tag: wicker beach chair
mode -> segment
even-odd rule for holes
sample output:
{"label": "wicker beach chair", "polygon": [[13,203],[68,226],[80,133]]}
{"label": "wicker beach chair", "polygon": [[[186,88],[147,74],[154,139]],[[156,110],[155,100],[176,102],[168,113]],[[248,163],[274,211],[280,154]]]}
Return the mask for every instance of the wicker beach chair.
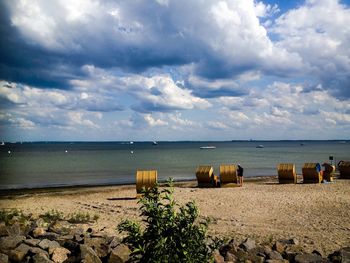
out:
{"label": "wicker beach chair", "polygon": [[343,179],[350,179],[350,161],[340,161],[338,164],[338,169],[340,174],[340,178]]}
{"label": "wicker beach chair", "polygon": [[214,175],[214,171],[212,166],[199,166],[196,171],[196,176],[198,184],[198,187],[218,187],[219,185],[219,177]]}
{"label": "wicker beach chair", "polygon": [[152,188],[157,182],[157,170],[138,170],[136,173],[136,187],[137,197],[141,197],[142,195],[142,190],[143,188],[148,189]]}
{"label": "wicker beach chair", "polygon": [[297,177],[296,173],[295,164],[289,163],[281,163],[283,164],[278,164],[277,168],[278,174],[278,179],[280,184],[296,184],[297,182]]}
{"label": "wicker beach chair", "polygon": [[241,186],[238,184],[237,175],[237,167],[234,165],[220,165],[220,186],[223,187],[234,187]]}
{"label": "wicker beach chair", "polygon": [[329,182],[333,181],[333,178],[335,170],[335,166],[332,165],[328,163],[323,163],[322,166],[324,167],[323,176],[323,180],[325,180]]}
{"label": "wicker beach chair", "polygon": [[302,169],[303,179],[303,183],[321,183],[323,178],[322,177],[321,165],[318,163],[305,163]]}

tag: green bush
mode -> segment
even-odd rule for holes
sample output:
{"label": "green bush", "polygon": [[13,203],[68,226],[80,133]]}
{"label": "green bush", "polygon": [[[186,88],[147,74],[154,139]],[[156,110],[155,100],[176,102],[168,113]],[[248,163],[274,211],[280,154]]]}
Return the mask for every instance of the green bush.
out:
{"label": "green bush", "polygon": [[88,213],[76,212],[78,213],[69,214],[67,221],[71,223],[87,223],[93,221],[98,221],[96,220],[100,217],[98,215],[94,215],[93,217]]}
{"label": "green bush", "polygon": [[120,232],[127,232],[127,236],[122,241],[132,248],[132,261],[137,262],[207,262],[212,261],[212,250],[218,247],[219,243],[210,239],[206,234],[209,222],[209,219],[201,220],[198,219],[199,214],[197,206],[193,201],[181,206],[176,203],[173,197],[174,190],[172,180],[170,179],[166,188],[160,191],[158,184],[153,188],[144,192],[144,196],[138,201],[141,205],[141,215],[145,224],[145,229],[143,230],[140,224],[129,220],[122,221],[117,227]]}
{"label": "green bush", "polygon": [[4,209],[0,210],[0,222],[4,222],[6,225],[10,224],[13,219],[15,219],[19,222],[22,223],[26,223],[31,217],[31,215],[24,215],[22,211],[15,209]]}
{"label": "green bush", "polygon": [[42,215],[39,215],[39,217],[43,219],[45,222],[50,223],[55,222],[59,220],[63,220],[64,218],[64,217],[63,213],[57,210],[53,209],[49,211]]}

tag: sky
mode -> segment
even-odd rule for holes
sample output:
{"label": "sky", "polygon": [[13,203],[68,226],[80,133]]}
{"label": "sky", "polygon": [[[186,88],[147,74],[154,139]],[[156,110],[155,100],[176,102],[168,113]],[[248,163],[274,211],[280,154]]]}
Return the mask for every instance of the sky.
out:
{"label": "sky", "polygon": [[250,0],[135,0],[131,1],[105,0],[0,0],[0,141],[78,141],[247,140],[350,139],[350,1],[324,0],[287,1],[279,0],[258,1]]}

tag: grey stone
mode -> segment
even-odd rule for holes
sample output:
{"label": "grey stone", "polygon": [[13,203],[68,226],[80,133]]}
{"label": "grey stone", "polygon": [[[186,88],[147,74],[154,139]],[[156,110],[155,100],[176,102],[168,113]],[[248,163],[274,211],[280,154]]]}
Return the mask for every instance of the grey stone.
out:
{"label": "grey stone", "polygon": [[276,251],[272,251],[267,254],[268,258],[268,259],[281,260],[283,259],[282,255],[278,252]]}
{"label": "grey stone", "polygon": [[291,240],[291,244],[295,245],[299,245],[299,240],[295,238],[292,238]]}
{"label": "grey stone", "polygon": [[97,255],[94,250],[90,247],[86,245],[80,245],[80,249],[81,253],[82,262],[89,263],[102,263],[102,262]]}
{"label": "grey stone", "polygon": [[51,261],[45,253],[41,253],[34,255],[32,258],[34,263],[51,263],[54,261]]}
{"label": "grey stone", "polygon": [[3,222],[1,222],[0,225],[0,237],[7,236],[8,236],[8,232],[6,224]]}
{"label": "grey stone", "polygon": [[298,263],[313,263],[324,262],[324,261],[320,255],[310,253],[307,253],[303,254],[299,254],[295,256],[295,262]]}
{"label": "grey stone", "polygon": [[336,251],[328,256],[329,260],[333,262],[350,263],[350,247],[346,247],[341,249],[337,251]]}
{"label": "grey stone", "polygon": [[120,244],[121,244],[122,239],[119,237],[113,237],[113,238],[109,244],[109,247],[112,249],[116,247]]}
{"label": "grey stone", "polygon": [[20,243],[24,240],[27,239],[23,236],[6,236],[8,237],[4,237],[0,238],[0,249],[5,250],[14,249]]}
{"label": "grey stone", "polygon": [[24,240],[24,242],[25,243],[31,246],[36,246],[42,241],[39,239],[28,239]]}
{"label": "grey stone", "polygon": [[59,243],[55,241],[52,241],[47,239],[43,239],[38,245],[39,245],[39,247],[45,250],[50,249],[48,248],[60,247]]}
{"label": "grey stone", "polygon": [[280,240],[278,242],[277,240],[273,246],[273,250],[274,250],[282,254],[285,251],[286,247],[286,243]]}
{"label": "grey stone", "polygon": [[8,255],[0,253],[0,263],[8,263],[9,261]]}
{"label": "grey stone", "polygon": [[107,256],[109,251],[108,252],[109,248],[107,244],[106,245],[106,240],[103,238],[86,238],[85,237],[84,244],[94,249],[98,257],[102,258]]}
{"label": "grey stone", "polygon": [[22,229],[19,223],[18,224],[17,222],[12,225],[7,227],[7,231],[9,236],[14,236],[25,235],[24,231],[22,231]]}
{"label": "grey stone", "polygon": [[61,247],[57,248],[53,248],[49,253],[53,255],[51,257],[52,261],[53,261],[57,263],[61,263],[68,259],[68,255],[71,253],[68,249]]}
{"label": "grey stone", "polygon": [[227,252],[224,258],[226,263],[227,261],[231,262],[237,262],[237,257],[233,254],[229,252]]}
{"label": "grey stone", "polygon": [[110,256],[108,260],[108,263],[124,263],[128,261],[129,260],[131,251],[130,250],[127,245],[121,244],[112,250]]}
{"label": "grey stone", "polygon": [[63,235],[67,235],[71,234],[72,230],[74,227],[67,221],[56,221],[54,224],[49,227],[49,230],[58,234]]}
{"label": "grey stone", "polygon": [[242,248],[246,251],[250,250],[256,247],[256,245],[255,240],[251,239],[252,238],[248,238],[239,246]]}
{"label": "grey stone", "polygon": [[44,254],[48,257],[49,256],[48,252],[38,247],[31,247],[29,251],[33,254]]}
{"label": "grey stone", "polygon": [[24,258],[26,254],[22,251],[16,250],[11,250],[8,255],[11,262],[21,262]]}
{"label": "grey stone", "polygon": [[32,248],[26,244],[23,243],[19,245],[15,250],[24,252],[25,254],[29,253],[27,252]]}

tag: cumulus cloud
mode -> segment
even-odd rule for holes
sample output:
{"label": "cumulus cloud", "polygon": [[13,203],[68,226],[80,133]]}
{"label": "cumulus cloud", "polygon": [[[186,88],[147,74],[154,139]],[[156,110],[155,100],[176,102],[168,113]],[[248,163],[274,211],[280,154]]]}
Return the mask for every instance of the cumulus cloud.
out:
{"label": "cumulus cloud", "polygon": [[322,128],[323,134],[345,134],[340,130],[348,127],[350,88],[350,34],[347,26],[350,22],[349,7],[336,0],[308,0],[282,14],[283,7],[254,0],[189,1],[179,0],[157,0],[144,2],[120,1],[82,0],[75,1],[61,0],[49,3],[43,0],[0,1],[0,81],[0,125],[32,130],[42,127],[76,130],[82,127],[101,132],[103,126],[113,136],[113,129],[118,130],[120,136],[138,127],[146,127],[148,131],[187,136],[191,134],[207,136],[215,128],[215,134],[230,136],[233,131],[241,131],[241,137],[254,135],[264,129],[267,135],[278,131],[294,136],[302,136],[322,123],[328,123],[333,129]]}
{"label": "cumulus cloud", "polygon": [[302,59],[309,73],[322,83],[322,88],[330,90],[332,94],[342,98],[349,98],[350,94],[348,87],[350,83],[350,52],[348,47],[350,46],[350,33],[346,25],[350,24],[350,11],[349,7],[342,5],[338,0],[319,0],[321,1],[308,0],[305,4],[284,14],[277,19],[271,31],[277,34],[280,39],[276,45],[284,48],[290,52],[297,53]]}

